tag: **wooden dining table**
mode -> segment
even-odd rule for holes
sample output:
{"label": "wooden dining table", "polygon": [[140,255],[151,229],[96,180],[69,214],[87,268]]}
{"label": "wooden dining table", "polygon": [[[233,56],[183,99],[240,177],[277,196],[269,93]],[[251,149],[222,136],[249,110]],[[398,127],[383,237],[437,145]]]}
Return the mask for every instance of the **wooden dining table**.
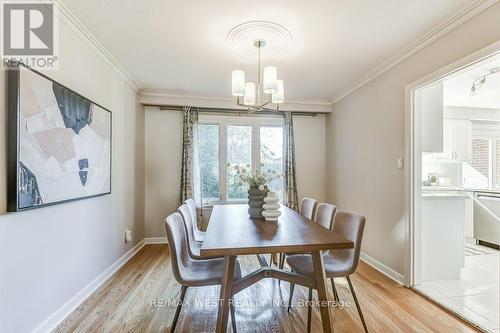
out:
{"label": "wooden dining table", "polygon": [[[278,221],[272,222],[261,219],[251,219],[248,213],[248,205],[242,204],[230,204],[228,205],[215,205],[213,209],[200,252],[204,256],[224,256],[224,270],[220,293],[216,328],[216,332],[221,333],[227,331],[229,303],[234,295],[264,278],[274,278],[297,284],[317,290],[322,322],[323,332],[332,332],[332,322],[329,307],[331,303],[326,286],[326,279],[322,254],[322,250],[346,249],[353,248],[353,242],[309,220],[293,210],[283,205],[280,206],[281,215]],[[311,253],[315,273],[313,277],[304,276],[290,271],[282,270],[269,266],[263,254],[273,254],[275,253]],[[236,260],[237,255],[257,255],[261,266],[253,272],[237,280],[233,279]]]}

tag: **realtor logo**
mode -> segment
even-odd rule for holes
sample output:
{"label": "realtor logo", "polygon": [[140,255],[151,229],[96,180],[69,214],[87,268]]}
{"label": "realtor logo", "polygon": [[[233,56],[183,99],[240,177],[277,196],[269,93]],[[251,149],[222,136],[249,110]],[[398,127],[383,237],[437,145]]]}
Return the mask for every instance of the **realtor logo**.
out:
{"label": "realtor logo", "polygon": [[56,7],[53,2],[30,2],[22,1],[14,2],[11,1],[7,2],[2,2],[2,19],[3,23],[2,44],[2,63],[5,67],[9,67],[11,61],[16,62],[21,62],[30,67],[42,69],[54,69],[57,62],[56,49],[56,26],[54,16],[54,11]]}

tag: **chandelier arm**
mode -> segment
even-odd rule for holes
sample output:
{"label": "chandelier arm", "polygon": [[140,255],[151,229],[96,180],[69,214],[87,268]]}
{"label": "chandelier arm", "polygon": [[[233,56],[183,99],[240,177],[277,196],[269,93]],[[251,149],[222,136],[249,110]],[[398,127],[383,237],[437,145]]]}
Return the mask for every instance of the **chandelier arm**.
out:
{"label": "chandelier arm", "polygon": [[274,104],[275,106],[275,108],[269,107],[262,108],[262,110],[269,111],[279,111],[279,104]]}

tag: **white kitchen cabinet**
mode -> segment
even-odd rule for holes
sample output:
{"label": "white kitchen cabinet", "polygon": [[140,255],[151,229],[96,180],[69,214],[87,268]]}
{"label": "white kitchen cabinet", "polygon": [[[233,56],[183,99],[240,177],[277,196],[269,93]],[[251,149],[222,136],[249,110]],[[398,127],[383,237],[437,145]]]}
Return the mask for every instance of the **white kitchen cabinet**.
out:
{"label": "white kitchen cabinet", "polygon": [[417,90],[415,94],[415,107],[418,113],[420,111],[422,122],[422,146],[421,151],[426,152],[443,153],[443,147],[443,84],[440,82]]}
{"label": "white kitchen cabinet", "polygon": [[471,161],[472,155],[472,124],[470,120],[454,119],[445,119],[443,126],[443,156],[448,159],[459,162],[467,162]]}
{"label": "white kitchen cabinet", "polygon": [[465,238],[465,215],[466,211],[465,206],[467,195],[461,192],[443,192],[431,191],[433,192],[422,192],[421,220],[417,225],[415,231],[415,284],[426,282],[440,280],[448,280],[459,279],[461,270],[465,262],[464,244]]}

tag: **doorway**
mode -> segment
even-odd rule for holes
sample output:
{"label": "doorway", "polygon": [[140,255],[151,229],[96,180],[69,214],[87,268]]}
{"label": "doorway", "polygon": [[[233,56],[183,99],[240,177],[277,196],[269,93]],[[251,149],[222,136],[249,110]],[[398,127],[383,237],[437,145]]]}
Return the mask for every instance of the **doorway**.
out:
{"label": "doorway", "polygon": [[478,57],[463,65],[453,64],[454,68],[445,69],[408,87],[406,92],[410,97],[410,136],[408,141],[411,165],[407,175],[409,218],[409,261],[407,285],[485,331],[497,332],[500,327],[499,320],[500,248],[500,55],[498,49],[486,56]]}

